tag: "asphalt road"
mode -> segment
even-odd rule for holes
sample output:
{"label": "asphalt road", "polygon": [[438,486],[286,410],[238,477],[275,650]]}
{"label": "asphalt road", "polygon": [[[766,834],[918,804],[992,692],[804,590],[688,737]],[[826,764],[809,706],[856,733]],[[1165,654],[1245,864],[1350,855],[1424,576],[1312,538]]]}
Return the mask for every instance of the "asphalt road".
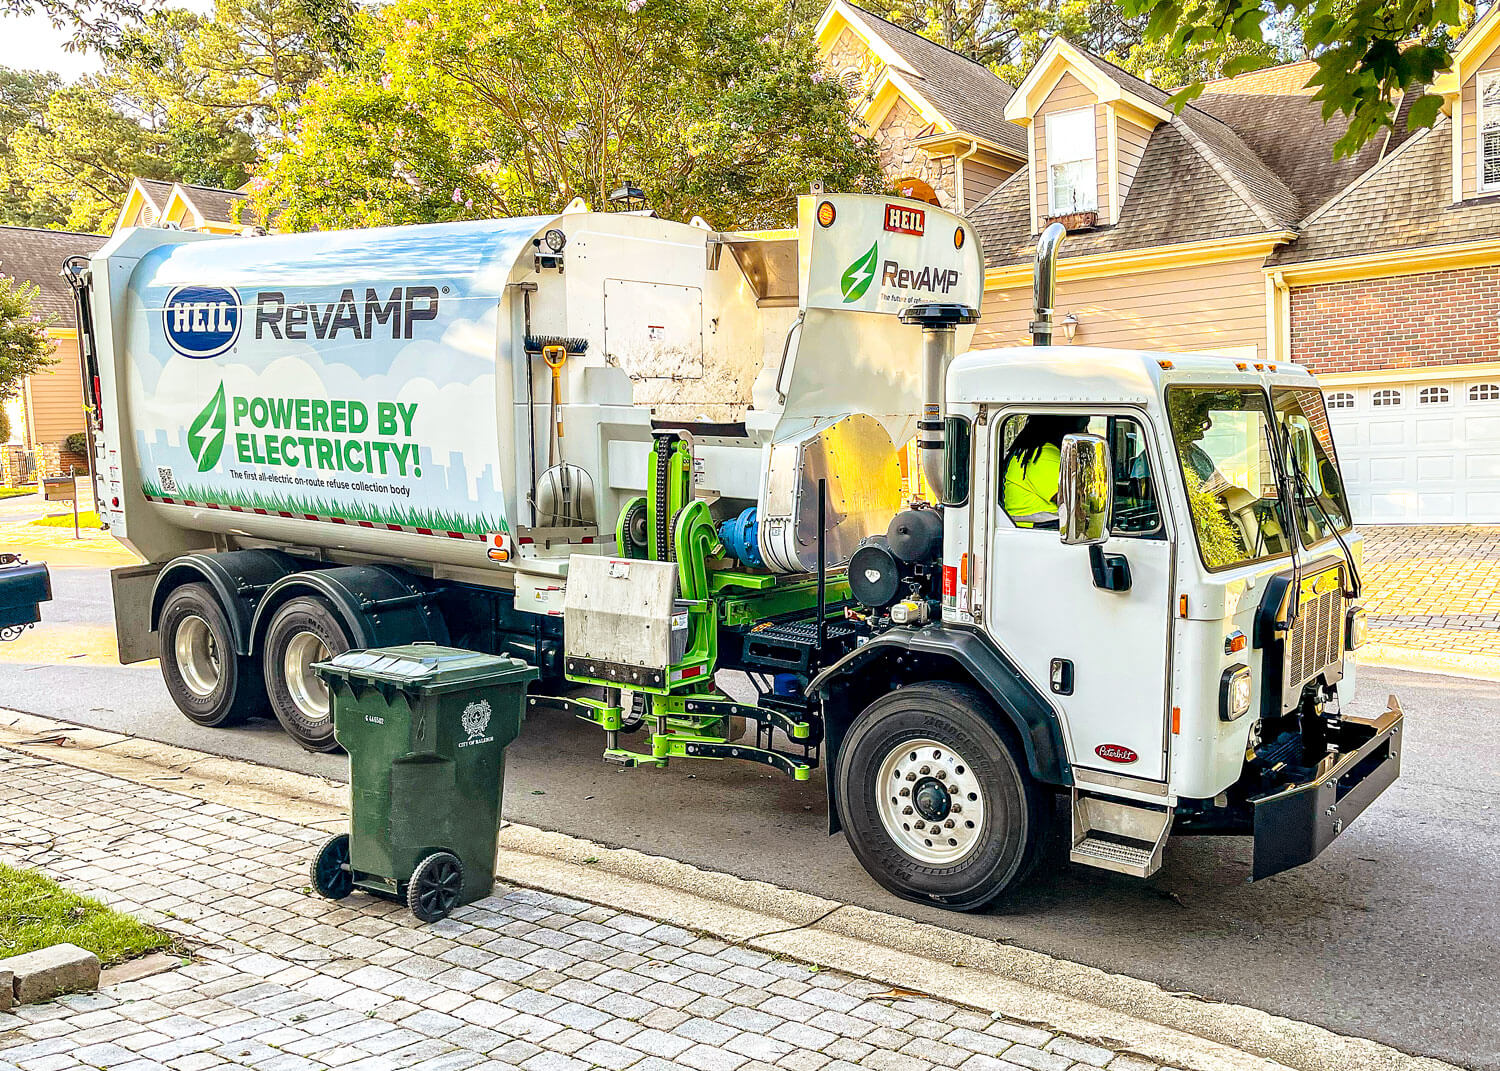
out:
{"label": "asphalt road", "polygon": [[[602,733],[555,712],[532,717],[508,756],[506,814],[511,819],[936,923],[1156,982],[1166,987],[1251,1006],[1487,1071],[1500,1067],[1500,684],[1394,671],[1363,670],[1357,713],[1374,713],[1396,692],[1409,715],[1401,779],[1316,862],[1263,882],[1246,885],[1249,844],[1229,838],[1179,838],[1169,843],[1164,870],[1147,883],[1069,864],[1060,840],[1034,883],[983,915],[959,915],[904,903],[887,894],[865,875],[841,838],[828,838],[822,777],[803,784],[749,765],[702,762],[661,770],[624,770],[601,763]],[[154,667],[110,666],[63,659],[47,666],[0,661],[0,705],[309,773],[343,777],[343,758],[302,753],[269,721],[225,731],[197,729],[172,708]],[[109,596],[103,569],[56,569],[56,601],[44,609],[48,628],[110,623]]]}

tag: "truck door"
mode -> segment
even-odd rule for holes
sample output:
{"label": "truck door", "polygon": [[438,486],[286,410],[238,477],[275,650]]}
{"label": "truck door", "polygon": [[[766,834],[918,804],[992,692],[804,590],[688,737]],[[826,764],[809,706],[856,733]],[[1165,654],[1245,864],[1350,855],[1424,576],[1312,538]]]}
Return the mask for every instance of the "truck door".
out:
{"label": "truck door", "polygon": [[[1173,561],[1170,522],[1159,495],[1159,462],[1146,416],[1136,411],[1064,411],[1038,408],[1008,411],[997,422],[988,450],[994,476],[989,493],[990,540],[985,624],[993,637],[1062,714],[1070,761],[1076,766],[1158,781],[1165,781],[1169,711],[1170,607]],[[1029,456],[1037,463],[1029,481],[1006,491],[1026,474],[1013,448],[1034,446],[1060,427],[1104,436],[1110,444],[1116,498],[1104,554],[1121,556],[1129,563],[1130,589],[1108,590],[1095,586],[1088,547],[1063,545],[1056,530],[1054,485],[1051,519],[1041,507],[1056,472],[1057,445],[1044,444]],[[1032,434],[1022,437],[1034,417]]]}

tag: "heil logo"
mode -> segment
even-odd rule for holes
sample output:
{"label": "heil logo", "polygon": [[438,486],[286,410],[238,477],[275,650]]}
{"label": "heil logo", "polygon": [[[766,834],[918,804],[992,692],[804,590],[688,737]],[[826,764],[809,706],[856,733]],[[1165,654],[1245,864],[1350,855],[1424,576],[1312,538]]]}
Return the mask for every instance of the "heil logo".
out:
{"label": "heil logo", "polygon": [[242,319],[242,307],[238,292],[231,288],[196,284],[174,288],[168,295],[163,310],[165,335],[170,346],[183,356],[194,359],[206,359],[220,355],[233,347],[239,336]]}

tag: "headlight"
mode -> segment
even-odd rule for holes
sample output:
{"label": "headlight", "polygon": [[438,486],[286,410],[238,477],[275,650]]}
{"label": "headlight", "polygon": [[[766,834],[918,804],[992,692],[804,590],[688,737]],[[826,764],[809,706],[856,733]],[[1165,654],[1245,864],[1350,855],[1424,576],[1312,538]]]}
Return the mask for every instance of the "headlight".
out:
{"label": "headlight", "polygon": [[1368,619],[1366,611],[1362,608],[1357,607],[1350,610],[1347,617],[1346,632],[1346,650],[1351,652],[1357,650],[1366,643],[1368,636]]}
{"label": "headlight", "polygon": [[1221,679],[1220,699],[1221,719],[1227,722],[1236,720],[1249,711],[1252,697],[1252,677],[1249,668],[1243,665],[1238,665],[1226,670]]}

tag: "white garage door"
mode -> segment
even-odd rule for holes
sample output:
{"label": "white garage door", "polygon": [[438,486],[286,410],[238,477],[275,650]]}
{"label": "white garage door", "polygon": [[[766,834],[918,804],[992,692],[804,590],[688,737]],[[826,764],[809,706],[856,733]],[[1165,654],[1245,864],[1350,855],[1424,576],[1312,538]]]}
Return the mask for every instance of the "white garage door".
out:
{"label": "white garage door", "polygon": [[1326,386],[1330,420],[1356,523],[1500,523],[1500,377],[1492,377]]}

